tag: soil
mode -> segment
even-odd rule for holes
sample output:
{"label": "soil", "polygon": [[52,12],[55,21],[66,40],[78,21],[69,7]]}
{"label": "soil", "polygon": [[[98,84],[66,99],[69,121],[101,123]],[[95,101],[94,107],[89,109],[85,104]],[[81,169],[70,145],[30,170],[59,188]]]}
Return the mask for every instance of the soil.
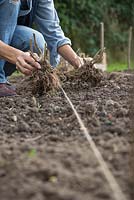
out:
{"label": "soil", "polygon": [[[50,94],[41,96],[37,98],[33,97],[23,90],[19,96],[0,99],[1,112],[0,113],[0,199],[3,200],[106,200],[113,200],[113,194],[104,176],[100,171],[100,167],[91,149],[89,144],[84,136],[74,115],[64,96],[60,90]],[[78,112],[83,120],[98,148],[102,154],[106,162],[126,196],[128,200],[131,199],[132,189],[132,182],[130,176],[129,157],[129,147],[132,141],[130,134],[129,105],[129,92],[132,87],[131,79],[133,75],[130,73],[117,72],[115,73],[105,73],[98,84],[92,85],[89,80],[84,81],[72,80],[68,79],[64,82],[63,86]],[[11,82],[18,86],[23,83],[23,77],[11,77]]]}

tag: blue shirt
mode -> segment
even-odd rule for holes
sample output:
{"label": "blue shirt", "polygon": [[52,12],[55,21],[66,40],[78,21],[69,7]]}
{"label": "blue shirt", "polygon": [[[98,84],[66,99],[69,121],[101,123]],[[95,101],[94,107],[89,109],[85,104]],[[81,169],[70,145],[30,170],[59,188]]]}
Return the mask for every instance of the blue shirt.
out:
{"label": "blue shirt", "polygon": [[48,48],[50,52],[50,62],[52,66],[56,66],[59,63],[60,57],[58,54],[57,50],[59,47],[64,45],[67,44],[71,45],[71,40],[66,37],[65,36],[59,24],[60,22],[56,11],[54,7],[54,3],[53,0],[21,0],[21,8],[25,8],[20,10],[19,16],[25,16],[29,14],[29,23],[28,21],[30,27],[34,21],[35,25],[36,24],[38,31],[40,31],[43,35],[47,44]]}

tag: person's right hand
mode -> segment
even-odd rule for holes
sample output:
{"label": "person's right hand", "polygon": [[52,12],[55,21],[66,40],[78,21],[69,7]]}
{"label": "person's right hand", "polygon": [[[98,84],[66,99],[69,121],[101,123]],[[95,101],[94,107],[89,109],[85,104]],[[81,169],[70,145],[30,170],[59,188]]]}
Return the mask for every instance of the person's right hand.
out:
{"label": "person's right hand", "polygon": [[[22,73],[26,75],[31,75],[33,71],[40,69],[41,69],[41,67],[39,63],[35,61],[34,57],[33,59],[29,52],[24,52],[17,57],[16,65],[16,69],[17,69]],[[36,56],[38,57],[37,54]]]}

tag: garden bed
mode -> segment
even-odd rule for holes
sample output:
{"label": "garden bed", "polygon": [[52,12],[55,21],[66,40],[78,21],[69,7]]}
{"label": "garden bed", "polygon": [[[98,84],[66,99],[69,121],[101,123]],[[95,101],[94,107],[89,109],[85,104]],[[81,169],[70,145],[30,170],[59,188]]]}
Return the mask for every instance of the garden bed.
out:
{"label": "garden bed", "polygon": [[[103,174],[101,173],[99,165],[89,145],[80,128],[76,118],[62,93],[59,89],[56,93],[41,96],[36,99],[24,91],[19,95],[15,97],[5,98],[0,99],[1,112],[0,113],[0,199],[3,200],[92,200],[113,200],[113,194]],[[129,176],[129,145],[131,141],[129,133],[130,127],[128,110],[129,108],[129,92],[132,87],[131,79],[132,75],[129,73],[117,72],[115,73],[105,74],[101,82],[94,87],[89,82],[72,81],[68,79],[63,85],[64,88],[74,105],[84,122],[96,144],[113,174],[117,180],[129,200],[131,191],[131,180]],[[23,77],[14,77],[10,80],[17,86],[21,84]]]}

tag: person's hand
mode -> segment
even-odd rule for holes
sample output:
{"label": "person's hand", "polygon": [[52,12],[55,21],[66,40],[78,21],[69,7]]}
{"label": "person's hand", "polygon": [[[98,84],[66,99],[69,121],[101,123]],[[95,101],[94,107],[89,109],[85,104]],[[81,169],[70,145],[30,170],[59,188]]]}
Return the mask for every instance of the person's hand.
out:
{"label": "person's hand", "polygon": [[[85,63],[90,65],[90,64],[93,59],[92,57],[87,57],[85,58],[79,57],[79,66],[76,68],[81,68]],[[101,68],[99,66],[101,65],[96,63],[92,65],[96,68]]]}
{"label": "person's hand", "polygon": [[[24,52],[17,57],[16,65],[16,69],[17,69],[22,73],[26,75],[31,75],[33,71],[40,69],[41,69],[41,67],[39,63],[35,61],[34,57],[33,59],[29,52]],[[37,58],[38,61],[38,57],[36,53],[35,55]]]}
{"label": "person's hand", "polygon": [[80,68],[86,63],[84,62],[89,63],[94,59],[90,57],[86,58],[83,58],[78,56],[77,59],[77,66],[76,64],[75,68]]}

